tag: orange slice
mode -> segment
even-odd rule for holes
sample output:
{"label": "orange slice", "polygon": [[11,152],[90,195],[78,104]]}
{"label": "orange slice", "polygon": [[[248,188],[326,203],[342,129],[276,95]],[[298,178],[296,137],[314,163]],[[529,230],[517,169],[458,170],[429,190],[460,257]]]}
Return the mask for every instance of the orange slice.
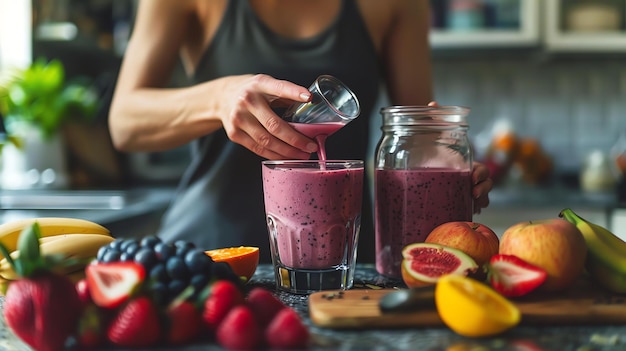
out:
{"label": "orange slice", "polygon": [[518,308],[510,301],[487,285],[468,277],[456,275],[445,275],[436,282],[435,293],[435,301],[440,318],[449,328],[461,335],[469,337],[481,337],[499,334],[515,326],[520,322],[521,314]]}
{"label": "orange slice", "polygon": [[216,262],[224,262],[228,263],[235,274],[246,278],[246,281],[250,280],[257,268],[259,261],[259,247],[239,246],[241,247],[235,247],[223,248],[205,251],[205,253],[209,256]]}

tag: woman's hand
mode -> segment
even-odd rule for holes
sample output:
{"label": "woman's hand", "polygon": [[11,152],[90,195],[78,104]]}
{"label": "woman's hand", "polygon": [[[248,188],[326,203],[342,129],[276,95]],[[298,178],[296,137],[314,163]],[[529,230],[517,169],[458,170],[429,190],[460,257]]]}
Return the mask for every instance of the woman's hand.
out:
{"label": "woman's hand", "polygon": [[479,214],[482,208],[486,208],[489,204],[489,198],[488,193],[492,190],[493,182],[490,176],[488,168],[483,164],[478,162],[474,162],[473,166],[472,179],[473,184],[472,195],[474,199],[474,213]]}
{"label": "woman's hand", "polygon": [[230,100],[226,105],[227,110],[221,117],[222,124],[228,136],[232,141],[241,145],[260,156],[269,159],[308,159],[311,152],[317,151],[317,144],[310,139],[291,128],[288,123],[275,114],[271,107],[288,106],[293,103],[309,101],[311,97],[310,92],[305,88],[290,82],[273,78],[267,75],[258,74],[226,78],[228,82],[225,88]]}

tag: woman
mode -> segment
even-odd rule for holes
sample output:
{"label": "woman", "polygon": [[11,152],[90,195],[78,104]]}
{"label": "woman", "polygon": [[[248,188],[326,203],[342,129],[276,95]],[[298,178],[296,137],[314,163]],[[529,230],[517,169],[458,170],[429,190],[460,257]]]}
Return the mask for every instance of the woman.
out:
{"label": "woman", "polygon": [[[260,162],[264,159],[308,159],[317,149],[315,142],[294,130],[276,114],[273,108],[308,101],[310,95],[306,87],[320,74],[330,74],[340,79],[355,92],[361,104],[362,115],[327,140],[327,157],[338,159],[365,159],[369,135],[369,121],[381,84],[385,86],[391,102],[397,105],[423,105],[432,100],[431,71],[428,40],[429,20],[428,0],[319,0],[313,1],[291,0],[147,0],[139,3],[135,27],[124,58],[110,113],[110,129],[115,147],[124,151],[160,151],[192,143],[192,161],[181,181],[178,195],[163,220],[160,234],[164,240],[187,239],[205,248],[246,245],[262,247],[262,260],[267,261],[269,256],[263,204]],[[370,192],[366,191],[358,261],[373,261],[373,231]],[[474,172],[476,208],[487,207],[491,182],[485,167],[478,164]],[[164,88],[179,56],[192,83],[189,87],[173,89]]]}

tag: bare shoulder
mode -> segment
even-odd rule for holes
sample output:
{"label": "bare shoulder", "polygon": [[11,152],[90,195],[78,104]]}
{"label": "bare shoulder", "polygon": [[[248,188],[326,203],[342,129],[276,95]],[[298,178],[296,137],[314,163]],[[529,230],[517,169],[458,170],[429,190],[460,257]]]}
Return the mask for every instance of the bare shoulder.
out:
{"label": "bare shoulder", "polygon": [[429,5],[428,0],[357,0],[357,3],[372,38],[377,48],[380,48],[386,36],[390,35],[394,29],[394,25],[398,24],[398,21],[417,21],[424,18],[428,18]]}

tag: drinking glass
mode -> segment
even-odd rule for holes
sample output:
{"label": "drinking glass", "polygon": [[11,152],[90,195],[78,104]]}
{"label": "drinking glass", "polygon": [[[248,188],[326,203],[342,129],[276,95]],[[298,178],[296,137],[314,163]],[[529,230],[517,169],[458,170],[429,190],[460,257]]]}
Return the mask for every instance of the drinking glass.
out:
{"label": "drinking glass", "polygon": [[282,161],[262,161],[262,170],[265,210],[277,288],[288,292],[304,294],[322,290],[347,289],[352,288],[356,261],[358,238],[360,229],[364,171],[363,160],[305,160],[284,160]]}
{"label": "drinking glass", "polygon": [[357,117],[360,113],[360,105],[356,96],[345,84],[335,77],[328,75],[321,75],[313,82],[309,88],[312,96],[309,102],[295,104],[289,107],[282,117],[289,122],[296,123],[340,123],[344,125]]}

